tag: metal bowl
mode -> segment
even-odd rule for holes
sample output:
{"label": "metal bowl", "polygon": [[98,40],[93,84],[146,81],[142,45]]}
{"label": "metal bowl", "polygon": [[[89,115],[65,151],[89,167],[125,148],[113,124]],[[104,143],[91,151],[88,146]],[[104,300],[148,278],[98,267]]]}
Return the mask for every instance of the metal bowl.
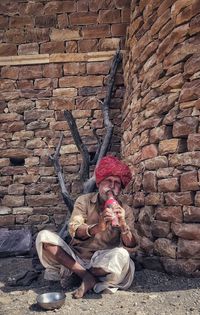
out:
{"label": "metal bowl", "polygon": [[61,307],[65,302],[66,295],[62,292],[47,292],[49,293],[44,293],[37,296],[37,303],[44,309],[50,310],[55,309],[57,309]]}

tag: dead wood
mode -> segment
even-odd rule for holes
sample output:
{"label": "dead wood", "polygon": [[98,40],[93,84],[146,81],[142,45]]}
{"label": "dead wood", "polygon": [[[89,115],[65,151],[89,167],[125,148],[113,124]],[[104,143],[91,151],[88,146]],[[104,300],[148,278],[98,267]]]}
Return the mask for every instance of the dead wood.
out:
{"label": "dead wood", "polygon": [[[103,141],[102,141],[96,136],[98,144],[98,148],[94,158],[92,160],[86,146],[83,142],[80,135],[77,127],[76,122],[71,112],[67,110],[64,111],[64,115],[67,122],[69,126],[72,136],[77,147],[82,157],[82,161],[80,171],[80,178],[82,182],[83,188],[83,194],[95,191],[96,186],[95,183],[95,177],[94,175],[89,179],[90,167],[92,164],[97,166],[101,158],[106,155],[110,147],[113,130],[114,127],[109,117],[109,110],[117,68],[121,60],[121,55],[119,50],[117,50],[112,63],[109,75],[108,91],[106,96],[103,102],[99,101],[103,115],[103,119],[104,125],[106,132]],[[60,154],[60,150],[62,143],[63,138],[63,134],[62,134],[58,145],[54,154],[50,156],[54,166],[55,171],[58,177],[59,183],[64,201],[70,213],[72,212],[73,208],[74,202],[66,188],[61,166],[59,160]],[[66,237],[65,233],[67,229],[68,221],[67,217],[63,226],[59,233],[60,237]],[[94,129],[94,134],[96,134]]]}

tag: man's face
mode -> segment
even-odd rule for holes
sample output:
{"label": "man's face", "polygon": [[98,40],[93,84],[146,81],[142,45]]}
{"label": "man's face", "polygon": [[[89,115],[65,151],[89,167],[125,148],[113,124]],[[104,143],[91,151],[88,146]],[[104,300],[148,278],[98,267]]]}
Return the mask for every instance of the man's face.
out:
{"label": "man's face", "polygon": [[108,192],[111,191],[114,197],[117,197],[121,191],[122,187],[120,178],[117,176],[109,176],[107,177],[99,183],[99,188],[98,186],[100,196],[104,201],[108,199]]}

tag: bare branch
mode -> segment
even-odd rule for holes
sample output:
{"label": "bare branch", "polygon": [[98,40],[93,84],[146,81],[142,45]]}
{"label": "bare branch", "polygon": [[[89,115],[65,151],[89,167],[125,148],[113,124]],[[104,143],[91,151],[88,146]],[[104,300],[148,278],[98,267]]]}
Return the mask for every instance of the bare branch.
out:
{"label": "bare branch", "polygon": [[74,117],[73,117],[71,112],[67,110],[65,110],[64,113],[64,115],[67,121],[74,140],[74,141],[82,156],[82,161],[80,173],[81,180],[84,182],[89,178],[89,174],[90,158],[88,151],[84,143],[83,143],[79,133],[78,130]]}
{"label": "bare branch", "polygon": [[[113,132],[114,127],[109,118],[109,110],[112,93],[117,69],[118,66],[121,61],[121,57],[119,49],[118,49],[113,59],[113,61],[110,72],[110,78],[108,86],[108,90],[107,97],[105,98],[103,104],[101,101],[101,109],[102,107],[104,125],[106,129],[106,133],[99,152],[96,166],[97,166],[102,157],[105,156],[109,149]],[[93,173],[93,176],[85,183],[84,184],[84,193],[92,192],[95,188],[95,178]]]}
{"label": "bare branch", "polygon": [[58,144],[58,145],[54,154],[50,156],[51,161],[53,162],[55,171],[58,177],[59,182],[61,189],[61,191],[64,201],[68,208],[71,213],[73,209],[74,202],[71,198],[66,188],[65,183],[63,176],[62,169],[59,161],[60,151],[61,146],[64,135],[62,133]]}

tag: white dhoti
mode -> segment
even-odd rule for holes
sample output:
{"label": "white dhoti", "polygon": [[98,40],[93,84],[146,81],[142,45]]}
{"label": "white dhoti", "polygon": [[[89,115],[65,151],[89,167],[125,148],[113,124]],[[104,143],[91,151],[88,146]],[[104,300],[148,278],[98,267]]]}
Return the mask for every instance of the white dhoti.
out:
{"label": "white dhoti", "polygon": [[59,246],[83,267],[86,269],[92,268],[102,268],[108,275],[102,277],[98,277],[99,281],[94,287],[93,290],[98,293],[106,289],[113,293],[120,289],[126,290],[131,286],[134,276],[135,269],[134,262],[130,258],[128,251],[122,247],[117,247],[112,249],[100,250],[96,251],[90,260],[86,260],[82,259],[75,254],[70,246],[62,239],[57,234],[47,230],[42,230],[44,231],[39,232],[36,241],[36,247],[40,261],[45,268],[45,279],[52,280],[61,280],[61,278],[64,273],[69,275],[72,273],[68,269],[58,263],[50,257],[48,255],[43,249],[43,243],[47,243]]}

